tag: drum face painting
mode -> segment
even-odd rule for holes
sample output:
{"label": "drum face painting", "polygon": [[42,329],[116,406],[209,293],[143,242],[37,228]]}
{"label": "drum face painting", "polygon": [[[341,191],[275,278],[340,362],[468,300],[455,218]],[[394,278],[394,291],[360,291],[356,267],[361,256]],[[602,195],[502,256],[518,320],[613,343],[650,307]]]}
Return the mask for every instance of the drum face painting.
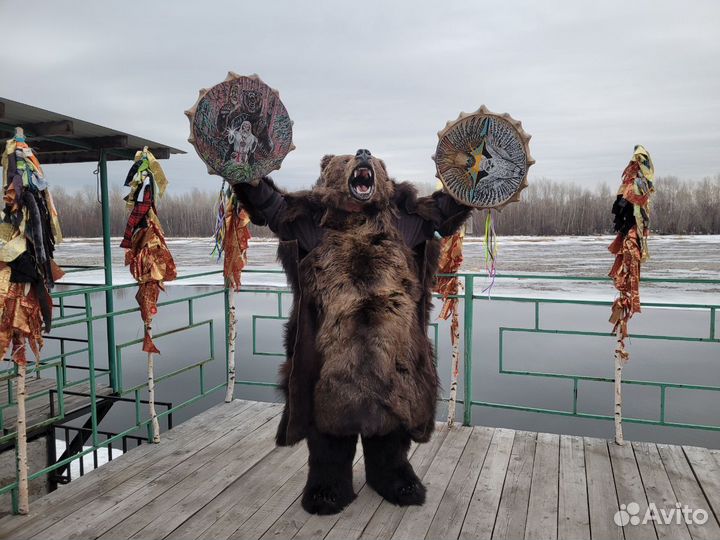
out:
{"label": "drum face painting", "polygon": [[232,184],[252,181],[280,168],[283,159],[295,147],[292,143],[292,122],[277,92],[269,87],[257,76],[240,76],[229,72],[227,79],[207,90],[201,90],[199,98],[194,107],[185,113],[190,119],[191,135],[189,139],[208,168],[208,173],[222,176]]}
{"label": "drum face painting", "polygon": [[437,176],[451,195],[461,203],[480,208],[500,208],[511,202],[519,200],[520,191],[526,187],[528,167],[534,163],[529,153],[528,143],[530,136],[523,131],[521,124],[506,114],[498,115],[490,112],[483,106],[477,112],[470,114],[462,113],[455,121],[451,122],[438,134],[439,140],[434,158],[437,169]]}

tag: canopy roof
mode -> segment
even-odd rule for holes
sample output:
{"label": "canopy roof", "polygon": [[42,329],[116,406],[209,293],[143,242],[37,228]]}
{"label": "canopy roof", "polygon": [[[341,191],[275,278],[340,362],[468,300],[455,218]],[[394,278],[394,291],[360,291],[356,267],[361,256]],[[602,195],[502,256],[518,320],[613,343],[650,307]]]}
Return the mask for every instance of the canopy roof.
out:
{"label": "canopy roof", "polygon": [[0,137],[8,138],[14,134],[15,127],[23,127],[29,143],[43,164],[94,162],[99,161],[101,149],[105,151],[105,159],[110,160],[132,160],[136,151],[147,145],[157,159],[167,159],[172,154],[186,154],[182,150],[133,135],[43,109],[0,97]]}

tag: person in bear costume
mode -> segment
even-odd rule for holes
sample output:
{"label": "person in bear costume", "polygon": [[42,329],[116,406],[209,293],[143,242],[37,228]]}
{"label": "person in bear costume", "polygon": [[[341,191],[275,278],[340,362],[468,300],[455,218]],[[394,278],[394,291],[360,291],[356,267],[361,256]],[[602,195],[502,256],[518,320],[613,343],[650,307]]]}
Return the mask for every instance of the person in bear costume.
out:
{"label": "person in bear costume", "polygon": [[293,445],[306,438],[309,451],[309,472],[302,499],[304,510],[317,514],[338,513],[355,498],[352,483],[352,469],[358,434],[362,439],[367,483],[389,502],[399,505],[423,505],[426,491],[407,458],[411,441],[427,442],[434,428],[438,380],[427,330],[432,304],[431,289],[439,260],[439,236],[450,236],[463,224],[471,210],[442,191],[420,198],[411,183],[397,183],[388,177],[385,163],[363,148],[354,155],[326,156],[321,160],[321,176],[312,190],[284,194],[269,178],[233,186],[236,194],[256,225],[267,225],[279,238],[278,256],[293,291],[293,303],[285,336],[286,360],[280,368],[280,386],[287,399],[275,440],[279,446]]}

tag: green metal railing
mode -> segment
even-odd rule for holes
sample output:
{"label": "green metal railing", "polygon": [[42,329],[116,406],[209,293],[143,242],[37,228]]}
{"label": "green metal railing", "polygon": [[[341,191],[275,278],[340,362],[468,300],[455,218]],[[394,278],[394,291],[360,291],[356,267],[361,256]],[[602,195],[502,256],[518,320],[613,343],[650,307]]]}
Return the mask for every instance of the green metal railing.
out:
{"label": "green metal railing", "polygon": [[[142,411],[142,394],[147,388],[147,381],[131,387],[124,387],[122,350],[142,344],[142,338],[114,344],[113,354],[109,355],[107,368],[96,365],[96,340],[94,322],[99,321],[112,321],[107,327],[114,330],[114,321],[120,317],[130,315],[139,316],[139,306],[126,309],[97,314],[93,312],[92,295],[111,293],[121,289],[138,287],[135,283],[111,286],[104,285],[90,286],[65,282],[64,285],[81,286],[51,294],[57,310],[53,323],[53,334],[67,328],[78,327],[84,330],[84,338],[45,336],[46,340],[60,341],[60,353],[43,358],[37,363],[29,361],[28,378],[50,370],[55,371],[54,392],[45,389],[26,396],[26,402],[56,396],[57,401],[51,408],[55,414],[27,426],[29,431],[41,430],[62,421],[66,415],[65,392],[87,384],[89,413],[91,422],[90,440],[91,446],[52,465],[30,472],[28,480],[33,480],[61,468],[100,448],[106,447],[141,429],[146,429],[148,442],[152,441],[151,418]],[[190,397],[157,414],[160,420],[219,390],[226,389],[227,378],[221,383],[209,386],[205,379],[206,364],[215,360],[215,320],[195,320],[195,301],[216,296],[224,297],[227,306],[228,289],[216,286],[213,290],[171,299],[157,303],[159,311],[168,306],[185,305],[187,309],[187,324],[154,334],[154,340],[200,328],[206,328],[208,337],[207,356],[172,371],[155,377],[155,387],[188,371],[196,371],[199,383],[197,391]],[[106,395],[98,393],[98,382],[107,377],[107,385],[114,396],[132,396],[135,414],[127,429],[100,440],[98,426],[98,402]],[[12,382],[17,376],[17,367],[13,365],[10,369],[0,370],[0,384],[7,384],[7,399],[0,406],[0,434],[3,428],[5,412],[17,405]],[[0,495],[11,492],[13,511],[17,512],[17,492],[18,482],[0,487]],[[179,280],[215,275],[221,276],[222,272],[218,270],[179,276]],[[14,441],[17,434],[6,426],[6,433],[0,437],[0,445]],[[69,372],[75,370],[87,370],[87,376],[70,380]],[[68,351],[67,343],[82,343],[81,347]],[[70,358],[85,360],[85,365],[68,363]],[[228,314],[225,308],[225,335],[227,340]],[[227,373],[227,353],[225,369]]]}
{"label": "green metal railing", "polygon": [[[453,297],[462,300],[463,350],[463,381],[464,395],[473,398],[457,400],[463,404],[463,424],[471,425],[473,407],[486,407],[599,420],[614,420],[614,415],[586,413],[578,410],[578,400],[582,382],[614,383],[614,378],[552,372],[508,369],[504,364],[505,337],[510,334],[547,334],[571,336],[603,337],[614,341],[617,337],[611,332],[548,329],[541,326],[541,305],[564,305],[607,306],[609,311],[612,301],[524,297],[520,296],[490,296],[475,293],[476,278],[485,278],[481,273],[460,273],[456,276],[463,280],[463,293]],[[474,328],[475,301],[492,301],[529,303],[534,305],[534,325],[530,327],[498,327],[498,373],[504,375],[569,380],[572,385],[571,390],[572,406],[570,410],[553,409],[474,399],[473,380],[473,363],[479,361],[481,352],[474,344],[473,332]],[[667,412],[667,389],[676,389],[719,392],[720,386],[632,379],[623,379],[623,384],[659,388],[659,419],[627,417],[622,418],[624,422],[651,425],[720,431],[720,425],[670,421]],[[682,310],[704,311],[708,313],[708,337],[697,337],[669,335],[630,334],[631,338],[641,340],[657,340],[712,343],[720,343],[716,330],[716,319],[720,308],[720,304],[679,303],[671,302],[643,302],[643,309],[671,308]],[[252,355],[283,357],[285,352],[260,350],[257,343],[258,320],[284,320],[282,295],[291,295],[291,291],[266,288],[254,288],[241,291],[250,294],[264,294],[277,295],[277,312],[272,315],[251,315]],[[581,282],[607,282],[610,287],[610,278],[595,277],[527,274],[496,275],[497,279]],[[643,278],[643,283],[666,283],[690,285],[720,285],[719,279]],[[273,383],[238,379],[235,384],[257,386],[277,386]],[[434,344],[438,343],[439,325],[433,322]],[[249,270],[261,273],[282,273],[282,270]]]}
{"label": "green metal railing", "polygon": [[[485,407],[599,420],[613,420],[613,415],[587,413],[579,410],[578,399],[584,383],[614,383],[612,378],[569,373],[509,368],[505,357],[507,340],[512,336],[527,334],[615,338],[611,332],[554,329],[542,324],[543,305],[611,306],[611,301],[505,296],[490,297],[475,292],[476,281],[484,275],[473,273],[456,274],[464,284],[463,291],[455,297],[461,301],[463,380],[463,423],[470,426],[473,410]],[[151,440],[149,414],[143,414],[142,398],[147,382],[126,388],[124,380],[124,350],[141,345],[141,337],[114,344],[106,367],[96,366],[96,339],[93,322],[106,321],[111,329],[117,319],[128,315],[138,317],[139,307],[94,313],[92,298],[126,288],[136,288],[135,282],[122,285],[84,286],[52,294],[57,310],[53,334],[46,339],[59,341],[60,353],[43,359],[27,371],[32,375],[33,370],[54,372],[57,395],[56,414],[29,429],[48,427],[62,420],[66,414],[64,391],[83,385],[88,385],[92,446],[53,465],[30,473],[30,479],[38,478],[138,430],[147,429],[147,439]],[[473,367],[488,361],[486,347],[475,345],[474,338],[476,302],[521,302],[534,306],[534,322],[527,326],[498,326],[498,375],[539,378],[567,381],[572,404],[568,409],[555,409],[483,400],[473,394]],[[158,414],[161,419],[227,386],[227,381],[207,387],[206,366],[215,360],[216,321],[209,319],[198,320],[195,311],[197,301],[222,295],[224,308],[225,366],[228,362],[229,288],[212,285],[209,290],[174,298],[158,303],[159,309],[184,306],[187,316],[186,323],[154,335],[158,339],[204,328],[208,341],[206,356],[154,378],[157,385],[187,372],[196,373],[198,382],[197,391],[189,398]],[[657,418],[624,417],[624,422],[661,426],[720,431],[720,425],[675,421],[669,420],[667,393],[678,389],[702,392],[719,392],[720,386],[689,384],[679,382],[626,379],[623,384],[658,388],[659,394],[659,410]],[[98,393],[98,384],[105,381],[115,396],[129,396],[134,403],[134,417],[124,431],[104,440],[99,439],[97,409],[98,401],[104,397]],[[249,322],[252,349],[247,351],[251,357],[284,357],[279,344],[266,351],[257,342],[264,321],[282,321],[287,319],[285,297],[293,294],[285,287],[243,287],[240,299],[248,295],[275,295],[273,314],[251,314]],[[655,334],[632,334],[632,339],[698,343],[720,343],[716,325],[720,305],[664,302],[643,302],[643,309],[675,308],[679,314],[686,310],[706,312],[708,316],[707,337]],[[496,279],[582,281],[593,282],[610,282],[605,278],[518,274],[498,275]],[[0,372],[0,384],[8,384],[7,400],[0,405],[0,429],[3,425],[4,412],[15,405],[12,382],[17,373],[15,367]],[[720,285],[720,280],[674,279],[643,278],[643,282],[695,285]],[[239,377],[243,368],[240,363],[236,385],[275,388],[276,382]],[[82,328],[84,337],[63,337],[54,334],[70,327]],[[221,270],[181,276],[178,280],[222,275]],[[11,491],[15,510],[17,487],[16,482],[0,488],[0,495]],[[247,274],[282,274],[281,270],[246,269]],[[434,342],[438,349],[440,324],[432,322]],[[9,442],[16,436],[11,430],[0,437],[0,444]],[[27,396],[28,400],[47,398],[46,390]],[[87,370],[87,376],[76,378],[77,370]],[[85,365],[77,364],[84,358]],[[139,319],[130,324],[139,325]]]}
{"label": "green metal railing", "polygon": [[[604,337],[614,341],[617,337],[611,332],[547,329],[541,327],[541,304],[599,306],[607,306],[609,311],[612,301],[565,299],[546,299],[514,296],[510,297],[493,297],[492,301],[527,302],[534,304],[534,325],[530,327],[498,327],[498,373],[506,375],[568,380],[572,382],[572,410],[543,408],[471,399],[464,402],[464,424],[471,423],[473,406],[480,406],[601,420],[615,420],[613,415],[595,414],[578,411],[579,381],[600,382],[614,384],[614,378],[539,371],[507,369],[504,364],[504,339],[506,334],[519,333],[596,337]],[[720,431],[720,425],[670,421],[667,417],[667,389],[677,389],[720,392],[720,385],[704,385],[623,378],[622,384],[659,388],[659,410],[658,419],[623,416],[623,422],[640,424]],[[715,331],[716,317],[720,304],[679,303],[675,302],[643,302],[643,309],[671,308],[681,310],[703,311],[708,313],[708,337],[697,337],[661,334],[652,335],[631,333],[630,338],[638,340],[651,340],[714,343],[720,343]],[[472,325],[473,310],[467,307],[476,300],[490,300],[487,296],[474,294],[472,287],[473,275],[463,273],[466,285],[464,299],[466,308],[465,315],[466,328]],[[465,396],[473,396],[472,383],[472,332],[465,331]],[[609,278],[524,275],[497,276],[518,279],[610,282]],[[720,280],[708,279],[643,278],[643,283],[669,283],[693,285],[719,285]]]}

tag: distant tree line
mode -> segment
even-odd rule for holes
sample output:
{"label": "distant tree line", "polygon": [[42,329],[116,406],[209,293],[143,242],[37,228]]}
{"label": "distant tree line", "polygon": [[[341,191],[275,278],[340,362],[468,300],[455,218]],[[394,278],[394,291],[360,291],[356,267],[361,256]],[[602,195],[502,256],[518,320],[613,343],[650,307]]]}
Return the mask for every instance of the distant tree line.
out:
{"label": "distant tree line", "polygon": [[[611,211],[617,186],[600,185],[592,188],[540,179],[531,183],[523,193],[521,202],[510,205],[495,215],[496,232],[502,235],[586,235],[611,233],[613,221]],[[651,229],[658,234],[720,234],[720,175],[698,181],[680,180],[675,177],[657,178],[651,213]],[[216,221],[217,193],[194,190],[183,193],[168,192],[158,204],[158,209],[167,237],[203,237],[211,235]],[[73,192],[54,187],[53,197],[60,216],[63,232],[66,237],[98,237],[102,235],[101,211],[95,189]],[[111,191],[111,235],[122,236],[128,218],[122,191],[116,188]],[[478,211],[474,215],[474,234],[481,234],[484,228],[485,212]],[[257,237],[272,236],[268,229],[251,226],[252,234]],[[425,194],[431,192],[431,186],[423,184],[418,187]]]}
{"label": "distant tree line", "polygon": [[[530,183],[522,195],[522,200],[518,203],[509,205],[495,216],[496,232],[503,235],[587,235],[611,233],[613,224],[612,205],[615,199],[618,186],[603,184],[591,189],[572,184],[564,184],[544,179]],[[679,180],[675,177],[658,177],[655,183],[656,191],[651,201],[650,227],[655,234],[720,234],[720,175],[698,181]],[[475,234],[484,229],[484,212],[479,212],[474,216]]]}

